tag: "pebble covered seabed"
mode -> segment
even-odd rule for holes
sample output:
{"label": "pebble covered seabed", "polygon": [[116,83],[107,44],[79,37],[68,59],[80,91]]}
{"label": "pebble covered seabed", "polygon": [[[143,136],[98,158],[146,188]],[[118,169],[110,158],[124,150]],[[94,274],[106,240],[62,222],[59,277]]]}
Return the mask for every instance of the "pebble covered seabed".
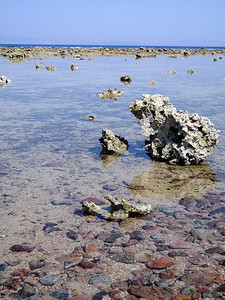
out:
{"label": "pebble covered seabed", "polygon": [[[4,299],[115,299],[183,299],[225,299],[225,183],[224,93],[225,89],[224,57],[220,57],[211,56],[180,58],[163,57],[139,59],[132,57],[96,57],[91,59],[68,57],[30,57],[21,61],[8,61],[7,57],[0,57],[1,74],[12,80],[5,88],[0,88],[1,118],[0,205],[0,297]],[[221,132],[220,141],[214,153],[199,166],[170,166],[161,162],[151,162],[143,147],[144,141],[140,127],[128,109],[131,102],[140,98],[142,93],[163,94],[169,97],[175,107],[207,116]],[[152,204],[152,210],[146,217],[132,218],[116,222],[109,222],[98,216],[85,216],[82,210],[82,201],[90,201],[105,208],[109,205],[104,198],[105,194],[126,199],[135,204]],[[101,146],[98,140],[104,127],[129,140],[129,148],[122,157],[101,155]],[[102,100],[95,94],[115,87],[124,92],[124,98]],[[132,77],[132,82],[127,86],[120,82],[120,77],[126,74]],[[55,69],[36,68],[37,64],[41,66],[54,65]],[[99,117],[91,121],[83,118],[91,115]],[[70,68],[72,63],[80,68],[72,72]],[[156,82],[154,86],[148,83],[152,80]],[[168,71],[176,71],[172,76]],[[191,68],[195,72],[187,73]]]}

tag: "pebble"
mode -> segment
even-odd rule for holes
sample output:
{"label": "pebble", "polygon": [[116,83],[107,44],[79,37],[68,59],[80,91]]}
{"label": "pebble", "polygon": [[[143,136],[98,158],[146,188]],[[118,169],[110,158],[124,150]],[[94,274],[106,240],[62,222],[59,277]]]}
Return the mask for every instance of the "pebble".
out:
{"label": "pebble", "polygon": [[60,278],[60,276],[58,275],[45,275],[47,276],[43,276],[39,281],[42,285],[47,286],[53,286]]}
{"label": "pebble", "polygon": [[214,280],[211,276],[207,275],[206,275],[203,273],[190,273],[188,274],[183,276],[181,279],[185,282],[190,285],[199,286],[205,286],[212,284]]}
{"label": "pebble", "polygon": [[169,257],[163,257],[156,259],[152,260],[148,263],[147,264],[148,267],[152,269],[163,269],[171,266],[174,265],[174,261]]}
{"label": "pebble", "polygon": [[68,205],[66,206],[74,205],[78,202],[77,201],[73,199],[66,199],[62,200],[55,200],[51,202],[52,204],[56,206],[61,205]]}
{"label": "pebble", "polygon": [[7,237],[7,234],[3,232],[0,231],[0,238],[4,238]]}
{"label": "pebble", "polygon": [[104,189],[108,191],[114,191],[118,189],[118,186],[116,185],[111,185],[107,184],[103,186],[103,190]]}
{"label": "pebble", "polygon": [[11,251],[14,252],[25,252],[29,253],[33,251],[35,249],[35,245],[34,247],[31,243],[22,243],[24,244],[19,245],[21,244],[16,244],[11,247],[10,248]]}
{"label": "pebble", "polygon": [[36,291],[36,289],[32,286],[31,285],[25,284],[22,289],[21,294],[21,298],[24,299],[32,296],[35,295]]}
{"label": "pebble", "polygon": [[91,203],[91,202],[96,204],[97,205],[102,205],[107,204],[105,202],[99,199],[91,197],[87,197],[89,198],[86,198],[82,200],[81,201],[81,202],[85,202],[85,201],[89,203]]}
{"label": "pebble", "polygon": [[109,258],[117,262],[125,263],[126,264],[130,264],[134,263],[134,254],[130,253],[117,253],[109,255]]}
{"label": "pebble", "polygon": [[78,240],[78,234],[75,232],[71,230],[67,232],[66,235],[67,237],[75,241]]}
{"label": "pebble", "polygon": [[93,285],[106,284],[111,284],[111,278],[105,274],[98,274],[100,275],[96,275],[92,276],[88,283]]}
{"label": "pebble", "polygon": [[57,223],[49,222],[47,222],[44,226],[42,230],[45,231],[49,231],[50,230],[54,227],[58,225]]}
{"label": "pebble", "polygon": [[45,265],[46,264],[44,259],[39,259],[41,260],[33,260],[29,262],[30,271],[31,270],[33,270],[44,267]]}
{"label": "pebble", "polygon": [[51,297],[55,298],[56,299],[64,300],[68,299],[69,295],[69,294],[66,290],[60,289],[58,289],[56,290],[51,293]]}

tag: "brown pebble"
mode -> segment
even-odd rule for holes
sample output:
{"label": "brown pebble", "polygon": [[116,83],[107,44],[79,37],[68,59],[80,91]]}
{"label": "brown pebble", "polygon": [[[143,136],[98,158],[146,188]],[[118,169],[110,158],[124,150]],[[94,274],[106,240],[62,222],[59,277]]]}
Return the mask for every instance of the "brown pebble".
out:
{"label": "brown pebble", "polygon": [[147,263],[147,266],[152,269],[161,269],[169,267],[173,265],[174,265],[174,261],[171,258],[167,257],[162,257],[157,259],[151,260],[151,261]]}
{"label": "brown pebble", "polygon": [[79,264],[80,267],[84,269],[91,269],[96,265],[90,261],[86,261],[82,260]]}

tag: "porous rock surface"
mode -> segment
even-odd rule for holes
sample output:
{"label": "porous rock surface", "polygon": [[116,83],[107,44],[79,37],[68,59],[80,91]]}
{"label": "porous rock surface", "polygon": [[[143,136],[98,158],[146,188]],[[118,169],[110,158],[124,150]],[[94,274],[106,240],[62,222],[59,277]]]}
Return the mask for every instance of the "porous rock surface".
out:
{"label": "porous rock surface", "polygon": [[11,80],[7,78],[3,75],[0,77],[0,86],[4,88],[4,86],[5,88],[7,84],[11,82]]}
{"label": "porous rock surface", "polygon": [[103,90],[103,91],[97,94],[97,96],[103,99],[104,100],[108,99],[117,100],[118,97],[123,97],[123,91],[118,91],[116,87],[113,89]]}
{"label": "porous rock surface", "polygon": [[127,140],[116,135],[110,130],[108,129],[103,129],[102,132],[102,136],[99,140],[103,148],[104,155],[105,154],[111,154],[116,153],[120,155],[124,153],[127,149],[128,148],[128,144]]}
{"label": "porous rock surface", "polygon": [[154,95],[144,94],[142,100],[137,100],[132,103],[129,108],[136,117],[138,121],[142,123],[142,130],[145,140],[146,148],[150,155],[151,159],[165,161],[171,164],[189,165],[190,164],[198,164],[213,152],[218,142],[220,131],[216,130],[210,120],[205,117],[201,117],[196,113],[189,115],[186,111],[178,110],[170,103],[169,98],[158,94]]}

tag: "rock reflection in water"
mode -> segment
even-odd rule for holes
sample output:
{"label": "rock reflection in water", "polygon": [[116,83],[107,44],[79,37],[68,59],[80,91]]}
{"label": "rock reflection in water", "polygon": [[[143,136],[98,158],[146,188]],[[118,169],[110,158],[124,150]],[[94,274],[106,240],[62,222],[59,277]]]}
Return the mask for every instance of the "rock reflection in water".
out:
{"label": "rock reflection in water", "polygon": [[108,154],[110,155],[103,154],[104,152],[103,150],[99,156],[102,162],[102,167],[106,168],[111,164],[115,162],[119,159],[120,155],[116,154]]}
{"label": "rock reflection in water", "polygon": [[153,172],[142,172],[139,176],[135,176],[130,184],[129,188],[131,192],[134,197],[143,197],[151,199],[160,198],[158,197],[168,200],[176,199],[179,200],[183,198],[188,197],[198,198],[207,195],[211,190],[217,186],[217,183],[215,173],[211,167],[205,162],[199,165],[189,166],[178,166],[176,165],[172,166],[162,162],[153,162],[152,166],[154,170]]}

